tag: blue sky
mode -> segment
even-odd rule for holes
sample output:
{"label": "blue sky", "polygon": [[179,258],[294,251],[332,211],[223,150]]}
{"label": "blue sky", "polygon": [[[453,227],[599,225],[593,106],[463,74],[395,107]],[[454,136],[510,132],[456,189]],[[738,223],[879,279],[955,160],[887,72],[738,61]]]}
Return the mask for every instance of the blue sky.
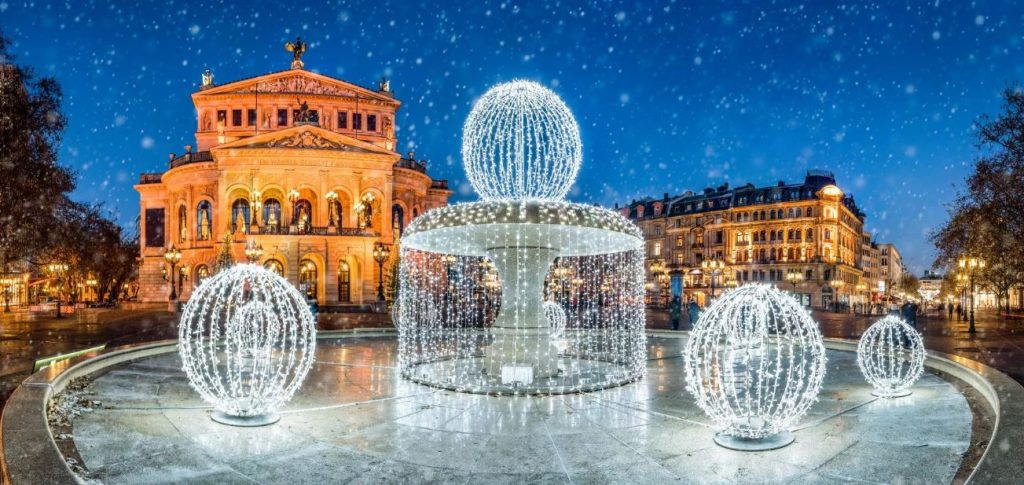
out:
{"label": "blue sky", "polygon": [[129,225],[138,213],[138,198],[132,187],[141,172],[163,171],[169,151],[179,153],[192,141],[194,114],[189,96],[208,67],[220,83],[287,68],[291,57],[281,46],[298,34],[310,42],[306,68],[367,86],[386,75],[403,106],[396,124],[402,152],[414,148],[435,177],[451,179],[458,199],[474,199],[463,175],[460,154],[461,126],[475,98],[496,82],[519,78],[535,79],[560,93],[578,118],[584,143],[584,165],[570,199],[611,205],[647,195],[697,190],[720,182],[765,184],[800,180],[808,168],[830,169],[868,213],[867,226],[883,242],[896,242],[915,273],[930,265],[933,255],[926,234],[946,217],[943,205],[952,200],[976,157],[973,122],[983,113],[996,113],[1001,89],[1024,76],[1024,7],[1014,2],[879,2],[834,7],[830,2],[395,2],[384,0],[317,5],[312,2],[61,2],[0,0],[0,27],[11,40],[17,60],[61,81],[69,123],[60,158],[79,172],[78,200],[104,203]]}

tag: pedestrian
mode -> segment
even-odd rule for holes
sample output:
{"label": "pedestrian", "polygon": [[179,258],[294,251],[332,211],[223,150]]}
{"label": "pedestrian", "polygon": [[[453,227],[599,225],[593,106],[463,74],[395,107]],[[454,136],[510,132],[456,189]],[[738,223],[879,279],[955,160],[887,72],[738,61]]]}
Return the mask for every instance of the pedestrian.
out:
{"label": "pedestrian", "polygon": [[953,317],[954,307],[952,303],[947,303],[948,317],[949,320],[952,320]]}
{"label": "pedestrian", "polygon": [[672,301],[669,307],[669,316],[672,328],[672,330],[679,330],[680,323],[682,311],[682,307],[681,298],[678,296],[674,296]]}
{"label": "pedestrian", "polygon": [[957,318],[958,321],[963,319],[963,314],[962,305],[958,302],[956,306]]}
{"label": "pedestrian", "polygon": [[687,306],[687,310],[689,323],[691,329],[695,328],[696,323],[699,318],[700,312],[700,308],[694,299],[690,299],[690,301]]}
{"label": "pedestrian", "polygon": [[912,301],[907,303],[907,311],[906,320],[912,327],[916,329],[917,321],[918,305]]}

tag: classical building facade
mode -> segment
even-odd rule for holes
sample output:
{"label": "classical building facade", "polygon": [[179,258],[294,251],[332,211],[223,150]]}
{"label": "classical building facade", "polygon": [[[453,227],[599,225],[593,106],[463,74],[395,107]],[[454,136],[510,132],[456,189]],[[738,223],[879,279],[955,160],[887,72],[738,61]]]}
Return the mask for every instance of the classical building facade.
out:
{"label": "classical building facade", "polygon": [[680,295],[686,300],[693,299],[703,306],[708,297],[726,287],[752,282],[770,283],[795,292],[807,306],[833,308],[838,303],[849,304],[857,302],[863,271],[861,257],[864,215],[853,199],[840,190],[831,172],[809,171],[802,183],[790,184],[782,182],[770,187],[755,187],[752,183],[731,189],[727,184],[697,193],[687,192],[678,196],[634,201],[618,210],[641,227],[645,235],[649,274],[648,286],[650,303],[664,305],[670,296]]}
{"label": "classical building facade", "polygon": [[400,105],[384,80],[373,90],[305,70],[297,55],[291,69],[218,85],[210,73],[204,73],[201,88],[191,96],[197,114],[194,148],[188,145],[184,154],[171,156],[166,172],[142,174],[135,188],[140,193],[141,229],[140,302],[168,301],[172,290],[164,253],[172,246],[182,253],[174,275],[180,299],[187,299],[198,282],[213,273],[217,257],[226,250],[235,261],[245,261],[247,245],[262,247],[259,263],[281,274],[322,305],[339,306],[375,303],[380,272],[372,253],[376,244],[393,245],[403,228],[420,213],[445,204],[450,193],[446,181],[430,179],[424,162],[395,153],[394,116]]}
{"label": "classical building facade", "polygon": [[887,298],[891,298],[893,294],[893,290],[898,286],[905,271],[900,253],[894,244],[890,243],[878,243],[880,253],[879,258],[880,276],[883,292]]}

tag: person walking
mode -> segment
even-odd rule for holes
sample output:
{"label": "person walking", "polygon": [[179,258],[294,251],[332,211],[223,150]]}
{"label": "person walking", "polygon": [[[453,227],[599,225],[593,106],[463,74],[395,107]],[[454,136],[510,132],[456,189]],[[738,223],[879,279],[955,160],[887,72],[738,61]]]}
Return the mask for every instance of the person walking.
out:
{"label": "person walking", "polygon": [[682,311],[682,305],[681,300],[679,296],[675,296],[669,306],[669,316],[672,328],[672,330],[678,331],[679,330]]}
{"label": "person walking", "polygon": [[949,320],[952,320],[953,318],[954,307],[952,303],[947,303],[948,317]]}
{"label": "person walking", "polygon": [[690,327],[692,329],[694,328],[696,323],[699,318],[700,310],[699,306],[694,299],[691,299],[687,307],[688,318]]}
{"label": "person walking", "polygon": [[962,309],[962,305],[958,302],[956,306],[957,318],[958,321],[962,320],[963,313]]}

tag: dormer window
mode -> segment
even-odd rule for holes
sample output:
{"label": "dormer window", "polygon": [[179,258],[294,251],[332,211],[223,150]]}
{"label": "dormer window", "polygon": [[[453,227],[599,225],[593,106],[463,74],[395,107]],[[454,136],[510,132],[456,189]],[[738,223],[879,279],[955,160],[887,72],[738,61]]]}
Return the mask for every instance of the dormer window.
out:
{"label": "dormer window", "polygon": [[367,131],[373,132],[377,132],[377,119],[376,115],[369,114],[371,115],[367,115]]}

